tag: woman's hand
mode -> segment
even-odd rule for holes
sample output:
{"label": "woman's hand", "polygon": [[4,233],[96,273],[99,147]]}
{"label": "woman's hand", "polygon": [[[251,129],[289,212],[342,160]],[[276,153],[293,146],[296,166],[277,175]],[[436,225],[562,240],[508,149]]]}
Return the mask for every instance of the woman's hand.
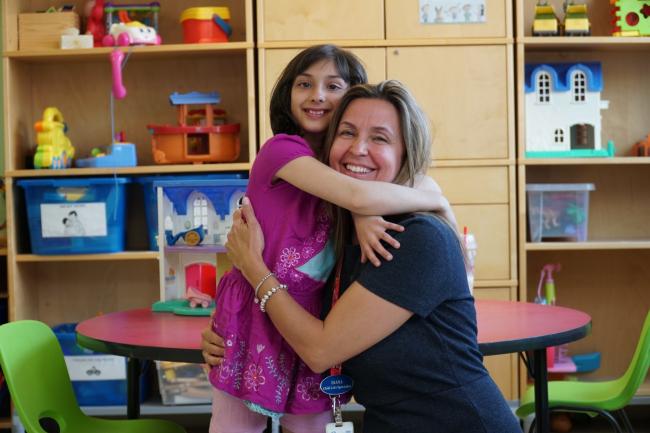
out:
{"label": "woman's hand", "polygon": [[262,260],[262,255],[264,248],[264,237],[260,226],[255,216],[250,200],[244,196],[241,208],[235,211],[233,215],[233,224],[228,234],[225,246],[227,250],[227,255],[233,265],[239,269],[247,279],[250,274]]}
{"label": "woman's hand", "polygon": [[212,330],[211,324],[212,324],[214,316],[214,310],[210,316],[211,318],[210,323],[202,332],[202,337],[201,346],[203,359],[209,366],[217,366],[221,364],[224,354],[224,342],[222,338]]}
{"label": "woman's hand", "polygon": [[400,232],[404,231],[404,227],[400,225],[389,222],[378,216],[365,216],[352,213],[357,239],[361,249],[361,262],[370,261],[374,266],[379,267],[381,263],[377,255],[378,254],[386,260],[392,260],[392,256],[386,249],[381,241],[385,242],[396,249],[400,247],[400,243],[385,231],[390,230]]}

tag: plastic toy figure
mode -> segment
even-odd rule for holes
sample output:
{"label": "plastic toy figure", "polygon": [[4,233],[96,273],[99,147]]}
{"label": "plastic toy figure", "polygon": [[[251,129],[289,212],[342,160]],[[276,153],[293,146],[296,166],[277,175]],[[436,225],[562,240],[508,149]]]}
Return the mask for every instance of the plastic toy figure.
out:
{"label": "plastic toy figure", "polygon": [[587,4],[576,4],[572,1],[565,0],[564,5],[565,16],[564,19],[564,34],[567,36],[587,36],[591,34],[591,25],[588,18],[587,11]]}
{"label": "plastic toy figure", "polygon": [[559,36],[560,33],[559,22],[554,10],[553,6],[548,4],[547,0],[539,0],[536,5],[532,31],[533,36]]}
{"label": "plastic toy figure", "polygon": [[86,5],[86,15],[87,19],[86,30],[86,34],[93,34],[94,47],[101,47],[103,38],[107,32],[104,23],[104,0],[91,0]]}
{"label": "plastic toy figure", "polygon": [[66,134],[67,126],[60,111],[55,107],[48,107],[44,111],[42,120],[36,122],[34,128],[37,134],[37,148],[34,157],[34,167],[38,169],[47,168],[57,169],[68,168],[72,166],[72,162],[75,154],[75,150]]}

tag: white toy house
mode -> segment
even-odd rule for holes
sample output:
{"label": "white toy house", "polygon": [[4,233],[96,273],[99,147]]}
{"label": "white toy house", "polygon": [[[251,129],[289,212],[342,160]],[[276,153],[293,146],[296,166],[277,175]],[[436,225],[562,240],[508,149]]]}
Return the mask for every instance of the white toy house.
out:
{"label": "white toy house", "polygon": [[614,156],[613,144],[608,144],[608,149],[603,149],[601,141],[601,110],[608,108],[609,101],[600,100],[603,87],[602,69],[600,62],[586,62],[582,63],[564,63],[530,64],[525,65],[526,157],[593,157]]}

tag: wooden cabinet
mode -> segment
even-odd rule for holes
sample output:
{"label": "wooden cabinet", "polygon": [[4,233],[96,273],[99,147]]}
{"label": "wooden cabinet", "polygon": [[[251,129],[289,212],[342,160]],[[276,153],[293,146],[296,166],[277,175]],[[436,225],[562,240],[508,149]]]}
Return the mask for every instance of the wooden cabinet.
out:
{"label": "wooden cabinet", "polygon": [[[25,2],[10,0],[2,4],[4,97],[3,101],[4,127],[3,139],[7,183],[8,255],[7,259],[11,319],[40,319],[50,324],[78,321],[100,313],[151,305],[159,297],[158,253],[147,249],[142,191],[138,185],[132,185],[128,190],[126,251],[112,254],[42,256],[30,254],[27,222],[22,188],[16,186],[16,180],[34,177],[133,176],[163,173],[248,171],[256,154],[257,132],[252,0],[225,0],[219,4],[230,9],[233,32],[229,43],[183,44],[180,14],[189,6],[183,1],[163,1],[159,15],[159,29],[164,45],[120,48],[129,56],[122,73],[127,92],[126,98],[115,102],[115,126],[117,131],[124,130],[128,141],[136,144],[139,163],[138,167],[52,170],[35,170],[28,167],[35,141],[33,126],[48,105],[60,108],[69,129],[68,134],[80,157],[89,156],[92,148],[108,145],[111,140],[111,121],[109,103],[111,84],[110,47],[84,50],[58,50],[19,51],[17,17],[19,13],[46,9],[54,3],[43,0]],[[168,100],[171,92],[218,91],[229,122],[240,124],[241,153],[237,162],[219,164],[155,165],[152,158],[151,139],[146,124],[175,124],[177,113]],[[72,1],[78,11],[83,11],[86,1]],[[209,5],[210,2],[197,2],[190,6]],[[64,2],[58,1],[53,4],[60,7]]]}
{"label": "wooden cabinet", "polygon": [[[593,324],[590,336],[569,345],[571,354],[599,351],[603,361],[598,371],[580,376],[586,379],[604,379],[622,375],[629,364],[645,317],[650,305],[650,293],[647,289],[650,278],[650,226],[646,223],[650,207],[650,190],[639,185],[646,185],[650,179],[650,158],[631,156],[632,145],[650,133],[647,103],[650,93],[645,72],[650,66],[650,45],[647,38],[620,38],[611,36],[609,2],[586,0],[593,32],[591,37],[531,37],[535,4],[524,0],[517,0],[517,28],[518,136],[518,177],[520,293],[522,300],[534,300],[541,268],[548,263],[559,263],[563,268],[554,275],[558,305],[577,308],[591,315]],[[526,115],[523,85],[526,63],[598,62],[602,64],[603,81],[602,100],[609,100],[609,108],[602,111],[601,143],[612,140],[617,148],[613,158],[577,158],[554,159],[526,158]],[[531,242],[527,236],[528,217],[525,186],[530,183],[594,183],[595,189],[590,196],[587,242]],[[549,1],[562,20],[562,0]],[[638,394],[650,396],[650,387],[647,380]]]}
{"label": "wooden cabinet", "polygon": [[[437,6],[433,8],[426,4],[420,7],[420,0],[385,0],[386,14],[386,39],[423,39],[446,38],[504,38],[511,35],[512,9],[509,0],[487,0],[484,7],[458,4],[448,8],[441,6]],[[452,17],[451,13],[458,20],[484,21],[483,22],[452,24],[453,23],[436,24],[437,21],[443,21]]]}
{"label": "wooden cabinet", "polygon": [[[359,56],[366,65],[371,83],[386,79],[399,79],[411,90],[433,123],[435,135],[430,173],[441,185],[452,203],[460,225],[467,225],[476,235],[479,248],[476,267],[477,296],[496,296],[500,299],[517,300],[516,212],[514,119],[514,60],[511,23],[512,7],[508,0],[487,0],[487,20],[486,24],[439,25],[419,23],[418,2],[397,0],[344,2],[347,9],[338,8],[338,1],[324,3],[282,0],[257,0],[258,31],[260,143],[271,136],[268,120],[268,99],[279,72],[299,50],[316,43],[333,43],[349,49]],[[518,367],[512,356],[485,358],[489,369],[508,399],[517,399]],[[379,15],[382,19],[380,31],[371,25]],[[363,13],[354,14],[349,7],[363,9]]]}

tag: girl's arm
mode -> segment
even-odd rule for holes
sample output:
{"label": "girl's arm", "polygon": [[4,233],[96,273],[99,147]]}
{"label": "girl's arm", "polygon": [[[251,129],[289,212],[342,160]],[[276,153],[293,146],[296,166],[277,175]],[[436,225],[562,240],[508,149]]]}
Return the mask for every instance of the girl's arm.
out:
{"label": "girl's arm", "polygon": [[277,171],[276,176],[304,191],[358,214],[365,215],[381,215],[420,211],[431,211],[442,210],[444,206],[448,205],[440,190],[427,189],[416,189],[387,182],[359,180],[340,173],[311,157],[303,156],[290,161]]}
{"label": "girl's arm", "polygon": [[[271,297],[266,304],[266,312],[280,333],[313,371],[319,372],[360,353],[392,333],[410,318],[413,313],[387,301],[371,292],[355,281],[344,293],[323,322],[303,309],[286,291],[280,290]],[[226,246],[230,260],[243,274],[254,288],[269,271],[262,258],[264,243],[263,235],[253,212],[250,202],[246,199],[240,211],[235,212],[233,223]],[[257,292],[260,298],[271,288],[280,285],[276,277],[269,277]]]}

